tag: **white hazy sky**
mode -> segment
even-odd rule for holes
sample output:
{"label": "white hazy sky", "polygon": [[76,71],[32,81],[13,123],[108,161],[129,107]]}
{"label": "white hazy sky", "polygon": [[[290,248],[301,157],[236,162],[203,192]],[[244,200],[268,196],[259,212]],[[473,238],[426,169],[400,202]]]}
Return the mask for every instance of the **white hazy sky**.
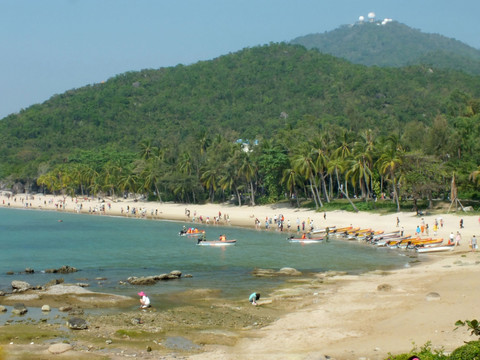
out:
{"label": "white hazy sky", "polygon": [[289,41],[299,36],[333,30],[341,25],[354,23],[361,14],[366,17],[369,12],[375,12],[378,19],[390,18],[427,33],[436,33],[459,40],[480,50],[480,0],[271,0],[0,0],[0,118],[74,88],[103,81],[122,72],[195,63],[200,60],[207,60],[245,48],[274,42]]}

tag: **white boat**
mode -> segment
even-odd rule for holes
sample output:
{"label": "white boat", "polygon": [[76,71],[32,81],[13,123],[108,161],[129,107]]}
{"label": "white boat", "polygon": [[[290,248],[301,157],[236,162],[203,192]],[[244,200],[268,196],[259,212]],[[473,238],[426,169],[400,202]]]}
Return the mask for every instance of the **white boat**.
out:
{"label": "white boat", "polygon": [[204,246],[229,246],[234,245],[236,244],[236,240],[227,240],[223,241],[217,240],[209,241],[211,240],[204,240],[198,239],[197,244],[197,245]]}
{"label": "white boat", "polygon": [[301,239],[303,238],[287,238],[288,241],[292,243],[300,243],[305,244],[318,243],[323,242],[323,238],[307,238]]}
{"label": "white boat", "polygon": [[453,251],[455,247],[455,244],[447,244],[449,245],[444,245],[425,247],[419,247],[415,248],[415,251],[418,253],[425,253],[438,252],[449,251]]}

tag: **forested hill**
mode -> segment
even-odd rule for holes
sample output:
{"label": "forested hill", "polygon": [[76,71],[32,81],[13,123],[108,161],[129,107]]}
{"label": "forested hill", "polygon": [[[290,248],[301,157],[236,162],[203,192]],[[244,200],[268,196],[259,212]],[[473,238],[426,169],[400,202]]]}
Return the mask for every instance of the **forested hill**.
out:
{"label": "forested hill", "polygon": [[[296,45],[271,44],[246,49],[208,61],[199,62],[193,65],[123,73],[103,83],[72,90],[53,97],[42,104],[32,106],[0,121],[0,179],[10,175],[35,177],[40,163],[46,166],[71,159],[71,155],[82,150],[100,152],[106,148],[135,153],[141,140],[150,139],[156,146],[179,150],[197,151],[200,147],[199,140],[220,134],[228,139],[273,139],[293,135],[298,139],[317,136],[321,132],[334,128],[357,133],[364,129],[372,129],[379,135],[392,133],[401,136],[410,128],[405,125],[413,122],[429,128],[438,115],[455,116],[479,113],[474,101],[480,97],[480,78],[455,71],[437,71],[427,67],[381,68],[358,65]],[[424,139],[419,139],[418,147],[424,145]]]}
{"label": "forested hill", "polygon": [[377,22],[362,22],[349,26],[343,26],[332,31],[321,34],[311,34],[294,39],[290,43],[303,45],[309,49],[315,48],[322,52],[346,59],[357,64],[399,67],[403,66],[424,64],[438,68],[460,70],[472,74],[480,75],[480,50],[471,47],[457,40],[437,34],[428,34],[394,21],[382,24]]}

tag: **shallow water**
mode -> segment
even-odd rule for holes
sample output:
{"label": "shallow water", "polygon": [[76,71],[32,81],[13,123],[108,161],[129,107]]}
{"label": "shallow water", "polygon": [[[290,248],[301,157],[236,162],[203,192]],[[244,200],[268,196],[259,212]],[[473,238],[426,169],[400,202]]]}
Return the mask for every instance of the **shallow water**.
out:
{"label": "shallow water", "polygon": [[[354,241],[333,240],[327,243],[303,245],[288,243],[286,233],[262,231],[232,227],[199,226],[207,231],[207,239],[216,239],[220,233],[225,233],[229,239],[237,239],[237,245],[222,248],[197,246],[196,239],[178,236],[178,232],[185,223],[177,222],[75,214],[61,212],[13,209],[0,209],[0,290],[11,291],[11,280],[24,280],[33,285],[42,285],[53,279],[63,278],[67,283],[88,282],[91,290],[134,296],[141,290],[146,291],[153,300],[160,299],[167,302],[169,294],[191,289],[207,288],[221,290],[221,297],[234,298],[249,295],[253,290],[266,293],[283,282],[285,278],[256,278],[250,274],[255,267],[277,269],[284,267],[292,267],[304,272],[317,272],[333,270],[356,273],[378,269],[385,270],[407,266],[410,259],[401,252],[383,248],[379,249]],[[143,276],[167,273],[173,270],[179,270],[194,277],[170,281],[162,281],[152,286],[140,288],[129,285],[120,285],[119,281],[124,280],[131,276]],[[70,274],[47,274],[42,270],[61,267],[63,264],[75,267],[80,271]],[[25,268],[34,268],[35,274],[24,274]],[[15,275],[6,275],[11,270]]]}

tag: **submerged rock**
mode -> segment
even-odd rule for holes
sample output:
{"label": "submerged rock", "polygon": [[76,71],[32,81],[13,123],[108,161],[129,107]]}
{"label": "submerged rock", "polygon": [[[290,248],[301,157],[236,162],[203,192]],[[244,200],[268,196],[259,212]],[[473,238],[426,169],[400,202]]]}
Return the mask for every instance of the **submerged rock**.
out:
{"label": "submerged rock", "polygon": [[14,305],[12,311],[13,314],[18,315],[23,315],[29,311],[23,303],[17,303],[15,304]]}
{"label": "submerged rock", "polygon": [[69,328],[75,330],[84,330],[88,328],[87,322],[84,319],[76,317],[74,317],[67,320],[66,324],[68,327]]}

